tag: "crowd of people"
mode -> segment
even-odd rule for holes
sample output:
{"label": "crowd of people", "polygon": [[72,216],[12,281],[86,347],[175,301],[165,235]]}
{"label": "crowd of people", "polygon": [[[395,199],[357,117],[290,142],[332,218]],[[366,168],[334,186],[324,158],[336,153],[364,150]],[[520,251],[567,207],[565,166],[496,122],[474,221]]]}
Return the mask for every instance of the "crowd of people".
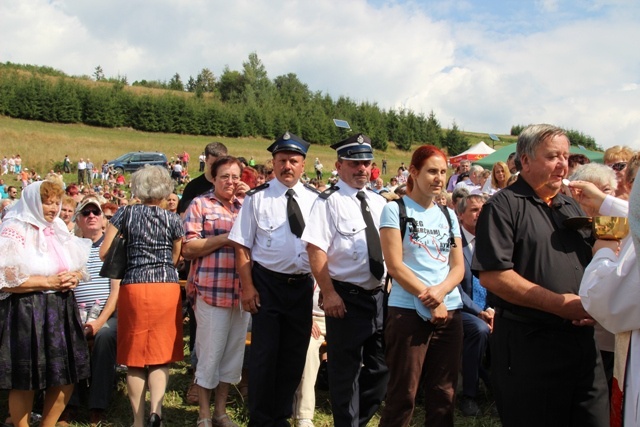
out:
{"label": "crowd of people", "polygon": [[[640,380],[634,371],[640,365],[640,272],[634,244],[640,244],[640,187],[633,185],[640,165],[640,154],[622,145],[606,150],[603,165],[569,153],[569,140],[562,129],[549,125],[531,125],[521,132],[515,153],[489,170],[462,160],[451,174],[447,155],[436,146],[420,146],[385,184],[386,158],[378,170],[369,136],[360,133],[333,144],[337,159],[330,175],[316,157],[313,179],[304,174],[310,143],[287,131],[267,147],[272,159],[265,165],[230,155],[223,143],[209,143],[198,160],[202,175],[183,183],[189,157],[182,152],[169,168],[146,166],[131,175],[129,183],[108,173],[85,174],[95,169],[88,159],[78,161],[78,181],[68,184],[53,171],[18,188],[4,185],[0,239],[0,342],[1,389],[9,390],[9,420],[14,426],[28,427],[35,397],[44,389],[41,426],[48,427],[74,420],[85,393],[92,427],[106,422],[117,365],[126,366],[126,383],[134,427],[158,427],[164,424],[163,404],[170,364],[183,359],[183,299],[187,306],[193,382],[185,398],[199,407],[197,427],[232,427],[238,425],[226,411],[232,383],[248,387],[249,426],[313,426],[316,403],[314,386],[322,357],[326,357],[333,425],[364,426],[380,411],[382,426],[410,426],[420,394],[424,400],[425,425],[453,426],[456,406],[465,417],[483,414],[478,398],[482,382],[495,400],[495,414],[504,426],[640,426]],[[126,238],[127,266],[121,280],[99,275],[108,251],[119,236]],[[628,235],[599,238],[587,226],[602,215],[631,226]],[[179,195],[175,190],[177,182],[186,185]],[[11,174],[19,173],[14,155]]]}

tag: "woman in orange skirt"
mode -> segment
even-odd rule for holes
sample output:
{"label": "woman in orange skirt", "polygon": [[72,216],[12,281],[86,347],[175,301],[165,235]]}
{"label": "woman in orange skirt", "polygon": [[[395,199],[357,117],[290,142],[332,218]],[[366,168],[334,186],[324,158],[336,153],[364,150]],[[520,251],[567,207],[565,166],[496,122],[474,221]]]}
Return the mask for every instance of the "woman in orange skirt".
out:
{"label": "woman in orange skirt", "polygon": [[104,258],[117,232],[122,231],[127,241],[128,266],[121,284],[118,305],[117,363],[127,365],[127,386],[134,417],[134,427],[145,427],[145,384],[150,392],[150,414],[146,423],[146,427],[160,427],[162,420],[162,404],[169,374],[169,364],[183,359],[182,327],[180,290],[176,268],[181,247],[181,240],[184,233],[182,223],[178,215],[163,209],[161,205],[173,189],[173,183],[167,170],[158,166],[146,166],[131,176],[132,194],[143,202],[120,209],[113,217],[107,227],[100,255]]}

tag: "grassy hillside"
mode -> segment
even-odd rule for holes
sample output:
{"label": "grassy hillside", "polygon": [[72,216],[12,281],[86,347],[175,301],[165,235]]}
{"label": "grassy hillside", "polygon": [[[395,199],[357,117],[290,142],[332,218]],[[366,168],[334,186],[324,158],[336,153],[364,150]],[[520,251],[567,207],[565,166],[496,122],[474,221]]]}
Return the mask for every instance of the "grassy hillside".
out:
{"label": "grassy hillside", "polygon": [[[108,129],[75,124],[56,124],[7,118],[0,115],[0,156],[21,155],[24,167],[37,170],[41,174],[45,173],[68,154],[74,162],[81,158],[89,158],[98,165],[103,159],[111,160],[129,151],[157,151],[165,153],[169,159],[184,150],[190,154],[194,163],[206,144],[212,141],[219,141],[227,145],[231,154],[249,159],[252,155],[258,164],[271,158],[270,153],[265,150],[272,141],[256,138],[225,138],[142,132],[129,129]],[[307,172],[311,177],[313,173],[313,160],[318,157],[327,170],[335,163],[335,151],[328,146],[313,145],[309,151],[306,167]],[[386,158],[388,162],[388,172],[385,178],[392,176],[401,162],[409,163],[411,153],[391,148],[384,152],[376,151],[376,160],[380,166],[382,158]],[[465,133],[471,146],[482,139],[490,145],[490,140],[485,133]],[[508,144],[515,141],[514,137],[500,135],[501,144]]]}

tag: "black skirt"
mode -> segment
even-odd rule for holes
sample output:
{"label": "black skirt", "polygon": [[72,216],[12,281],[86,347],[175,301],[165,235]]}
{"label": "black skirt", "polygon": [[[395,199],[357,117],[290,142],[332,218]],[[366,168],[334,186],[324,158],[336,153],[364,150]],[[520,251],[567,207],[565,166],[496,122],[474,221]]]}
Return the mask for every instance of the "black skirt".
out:
{"label": "black skirt", "polygon": [[0,374],[0,389],[38,390],[61,385],[73,384],[90,376],[90,364],[88,348],[73,292],[63,292],[49,293],[34,292],[23,294],[14,294],[0,301]]}

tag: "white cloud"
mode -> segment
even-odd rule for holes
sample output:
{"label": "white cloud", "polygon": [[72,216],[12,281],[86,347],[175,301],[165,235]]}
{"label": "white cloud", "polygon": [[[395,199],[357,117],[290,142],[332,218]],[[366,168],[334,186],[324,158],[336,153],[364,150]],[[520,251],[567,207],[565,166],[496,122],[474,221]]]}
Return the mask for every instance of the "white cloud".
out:
{"label": "white cloud", "polygon": [[640,6],[629,0],[597,0],[589,2],[542,0],[533,8],[517,1],[506,9],[501,2],[438,2],[365,0],[319,0],[311,3],[301,0],[239,0],[235,1],[181,0],[91,2],[84,0],[4,0],[0,5],[0,60],[52,66],[73,75],[90,74],[100,64],[108,76],[127,75],[128,80],[168,80],[177,71],[185,81],[206,66],[219,76],[225,65],[238,71],[250,52],[257,52],[271,78],[293,71],[313,91],[329,92],[335,99],[342,94],[358,101],[377,102],[382,108],[407,107],[426,114],[433,109],[444,127],[454,121],[465,130],[507,133],[512,125],[544,121],[576,129],[592,136],[604,147],[623,142],[640,148],[640,103],[638,99],[638,50],[628,47],[640,37],[638,25]]}

